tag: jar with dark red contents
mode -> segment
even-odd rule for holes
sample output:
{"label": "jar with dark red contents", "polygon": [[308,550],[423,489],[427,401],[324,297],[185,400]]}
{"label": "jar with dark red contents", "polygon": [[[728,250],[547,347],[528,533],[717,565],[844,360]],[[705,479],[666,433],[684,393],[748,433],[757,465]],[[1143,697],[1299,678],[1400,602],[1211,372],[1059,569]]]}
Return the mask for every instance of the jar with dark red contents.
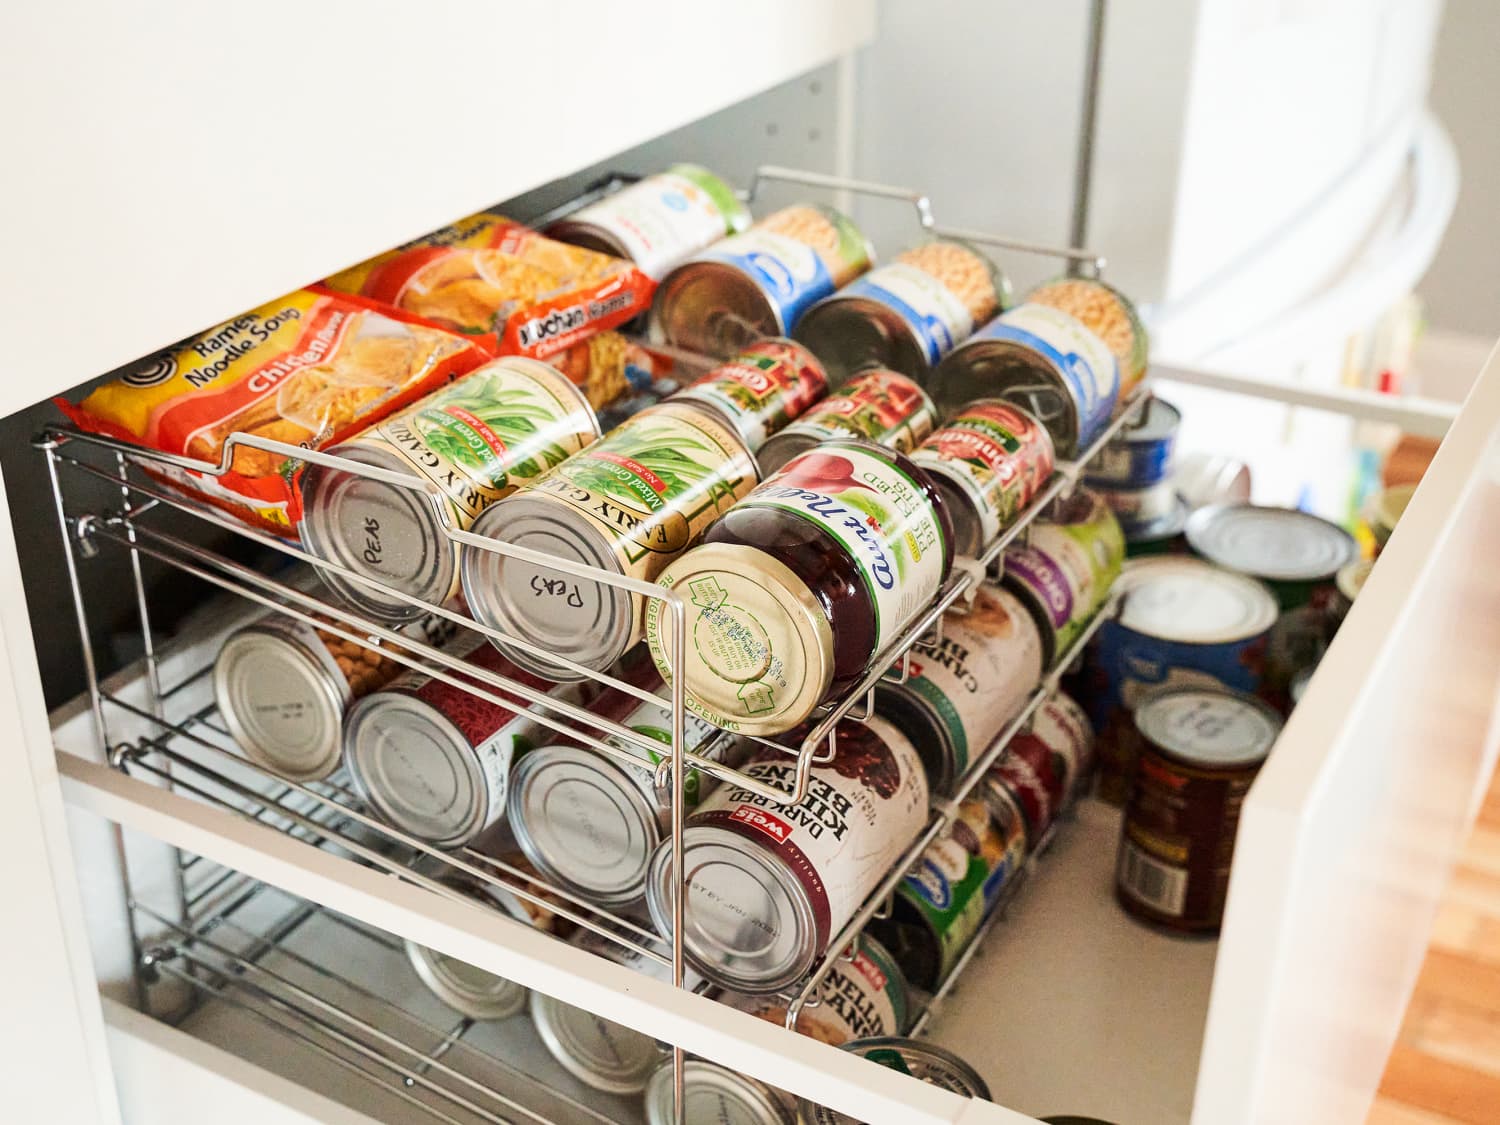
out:
{"label": "jar with dark red contents", "polygon": [[927,476],[905,455],[866,441],[831,441],[793,459],[706,530],[702,542],[668,566],[658,581],[680,592],[687,609],[687,652],[674,659],[662,600],[648,606],[646,637],[659,670],[669,682],[675,665],[683,669],[688,707],[715,725],[748,734],[767,735],[787,731],[808,717],[818,705],[855,686],[875,660],[935,598],[950,572],[954,550],[951,524],[942,498]]}

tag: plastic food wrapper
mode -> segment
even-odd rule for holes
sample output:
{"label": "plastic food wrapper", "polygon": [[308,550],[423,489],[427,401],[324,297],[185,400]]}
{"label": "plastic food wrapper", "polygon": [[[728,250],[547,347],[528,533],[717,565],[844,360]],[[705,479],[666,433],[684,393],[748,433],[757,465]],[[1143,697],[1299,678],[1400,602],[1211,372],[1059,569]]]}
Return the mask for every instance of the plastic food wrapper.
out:
{"label": "plastic food wrapper", "polygon": [[[337,294],[299,290],[147,357],[76,404],[58,398],[57,404],[78,427],[158,451],[219,464],[228,435],[242,432],[312,449],[326,448],[488,360],[477,344],[405,314]],[[276,453],[238,446],[229,472],[216,477],[171,467],[151,466],[152,475],[251,522],[288,536],[301,516],[298,482],[303,463]]]}
{"label": "plastic food wrapper", "polygon": [[322,285],[332,291],[354,294],[415,314],[437,325],[473,337],[496,355],[518,354],[545,360],[603,330],[623,324],[648,308],[656,283],[628,261],[550,239],[501,216],[481,213],[325,279]]}

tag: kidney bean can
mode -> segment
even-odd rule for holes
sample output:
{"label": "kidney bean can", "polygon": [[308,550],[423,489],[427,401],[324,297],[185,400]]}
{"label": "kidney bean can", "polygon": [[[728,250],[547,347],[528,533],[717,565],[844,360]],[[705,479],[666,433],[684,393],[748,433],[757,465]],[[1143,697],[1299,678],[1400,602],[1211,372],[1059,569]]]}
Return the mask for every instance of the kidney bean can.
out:
{"label": "kidney bean can", "polygon": [[[795,1031],[836,1047],[859,1038],[902,1034],[908,1027],[912,1013],[909,993],[903,971],[882,944],[869,934],[861,934],[833,964],[818,991],[816,1004],[804,1008],[799,1014]],[[780,997],[725,993],[720,1000],[784,1027],[789,1009]]]}
{"label": "kidney bean can", "polygon": [[[862,724],[844,720],[837,728],[837,751],[832,762],[812,769],[807,795],[796,805],[782,806],[737,785],[720,785],[689,819],[684,834],[687,870],[685,949],[690,962],[703,976],[737,992],[778,992],[804,974],[922,828],[927,816],[928,789],[918,752],[898,730],[877,716]],[[660,931],[670,933],[674,884],[670,843],[663,843],[654,856],[646,893],[652,916]],[[743,769],[748,776],[787,793],[793,790],[797,763],[790,755],[769,748]]]}
{"label": "kidney bean can", "polygon": [[[508,544],[545,552],[569,561],[650,581],[721,513],[748,494],[758,478],[754,462],[739,435],[726,424],[689,405],[666,402],[637,414],[594,444],[489,508],[472,531]],[[472,549],[464,553],[462,575],[465,598],[477,620],[597,671],[606,668],[640,639],[645,598],[615,586],[487,551]],[[514,645],[501,645],[517,664],[553,679],[580,680],[582,674]]]}
{"label": "kidney bean can", "polygon": [[[857,1041],[844,1045],[843,1049],[901,1073],[967,1098],[987,1101],[991,1099],[990,1089],[974,1068],[955,1054],[924,1040],[885,1037]],[[799,1101],[801,1120],[805,1125],[859,1125],[855,1119],[804,1098]]]}
{"label": "kidney bean can", "polygon": [[667,343],[703,354],[727,356],[757,337],[788,335],[808,308],[868,269],[874,257],[869,242],[849,218],[829,206],[801,204],[775,212],[743,233],[725,239],[668,273],[657,290],[652,310],[652,334]]}
{"label": "kidney bean can", "polygon": [[1095,494],[1081,490],[1045,519],[1031,525],[1028,544],[1010,546],[1004,551],[1005,586],[1017,594],[1037,618],[1041,630],[1045,659],[1049,665],[1062,658],[1106,601],[1123,564],[1124,540],[1121,528],[1111,509]]}
{"label": "kidney bean can", "polygon": [[1005,887],[1024,863],[1027,847],[1027,831],[1018,806],[982,790],[964,801],[954,822],[924,853],[897,889],[890,919],[872,924],[877,933],[893,951],[909,981],[917,987],[932,992],[950,974]]}
{"label": "kidney bean can", "polygon": [[1034,713],[1028,730],[1018,733],[1011,741],[1011,748],[1039,745],[1050,757],[1052,772],[1058,780],[1060,799],[1064,802],[1075,792],[1086,777],[1093,763],[1094,751],[1094,732],[1084,709],[1069,695],[1059,692],[1045,701]]}
{"label": "kidney bean can", "polygon": [[1019,515],[1050,479],[1054,464],[1052,440],[1046,429],[1025,410],[999,399],[984,399],[967,404],[911,454],[914,462],[930,475],[948,502],[955,533],[955,549],[962,554],[976,555]]}
{"label": "kidney bean can", "polygon": [[786,339],[768,338],[749,345],[730,361],[713,369],[673,397],[671,401],[697,404],[716,413],[739,433],[749,451],[755,454],[767,440],[827,393],[827,379],[820,361],[802,345]]}
{"label": "kidney bean can", "polygon": [[648,176],[572,213],[548,226],[544,232],[548,237],[632,260],[641,271],[659,281],[671,267],[729,235],[745,230],[750,224],[750,212],[724,181],[699,165],[675,164],[662,173]]}
{"label": "kidney bean can", "polygon": [[978,587],[967,613],[949,611],[944,617],[940,637],[920,639],[912,649],[906,682],[877,687],[877,710],[905,732],[922,754],[933,792],[947,794],[975,757],[983,753],[1023,706],[1040,681],[1043,665],[1041,636],[1036,621],[1013,593],[991,583]]}
{"label": "kidney bean can", "polygon": [[[434,487],[444,500],[446,521],[424,493],[349,471],[309,465],[302,482],[304,516],[300,531],[303,547],[316,556],[426,602],[440,605],[459,591],[458,546],[444,534],[446,526],[465,531],[489,506],[587,446],[599,436],[598,423],[581,390],[551,365],[523,357],[506,357],[491,362],[328,451],[353,463],[408,474]],[[330,571],[319,569],[320,576],[342,599],[384,621],[408,620],[422,613],[422,608]]]}
{"label": "kidney bean can", "polygon": [[1254,698],[1214,689],[1182,688],[1151,697],[1136,710],[1134,727],[1141,741],[1139,765],[1130,784],[1117,870],[1117,896],[1126,910],[1156,925],[1191,932],[1217,932],[1222,919],[1242,802],[1281,729],[1280,719],[1266,704]]}
{"label": "kidney bean can", "polygon": [[[465,689],[412,670],[395,679],[381,691],[365,696],[350,709],[343,731],[344,757],[355,789],[386,822],[439,847],[456,847],[468,842],[503,816],[511,766],[516,757],[537,744],[543,731],[522,705],[509,706],[485,700]],[[517,667],[472,633],[449,651],[475,668],[496,673],[545,692],[556,686]]]}
{"label": "kidney bean can", "polygon": [[764,442],[757,455],[763,475],[772,474],[795,456],[825,441],[852,438],[868,440],[901,453],[909,453],[932,432],[936,417],[935,407],[920,386],[902,374],[884,369],[864,370]]}

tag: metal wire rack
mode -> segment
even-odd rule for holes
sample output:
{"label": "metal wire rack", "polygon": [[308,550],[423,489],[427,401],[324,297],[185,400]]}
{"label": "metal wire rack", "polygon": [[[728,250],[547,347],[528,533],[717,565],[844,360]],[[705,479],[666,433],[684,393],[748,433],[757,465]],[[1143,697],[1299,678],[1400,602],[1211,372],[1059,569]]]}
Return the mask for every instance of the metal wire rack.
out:
{"label": "metal wire rack", "polygon": [[[444,533],[457,548],[495,553],[665,603],[673,654],[685,650],[686,612],[681,595],[663,587],[475,535],[451,526],[444,498],[424,479],[245,434],[229,435],[217,464],[147,451],[122,441],[65,427],[49,429],[35,443],[46,457],[76,610],[97,736],[116,767],[269,824],[449,897],[463,896],[443,879],[458,874],[491,891],[556,914],[666,968],[675,986],[684,983],[682,893],[674,895],[674,928],[668,938],[539,880],[533,873],[472,846],[446,853],[379,821],[338,781],[301,784],[277,778],[240,757],[211,707],[181,708],[204,667],[177,683],[165,684],[140,564],[145,556],[273,613],[308,624],[496,704],[526,709],[540,725],[632,768],[652,769],[657,790],[671,795],[670,843],[676,870],[682,870],[683,781],[690,768],[783,805],[803,799],[814,767],[836,753],[838,723],[869,717],[878,685],[907,679],[911,648],[924,637],[940,637],[944,614],[965,612],[966,596],[1003,565],[1003,551],[1076,486],[1090,463],[1114,437],[1142,420],[1152,391],[1141,385],[1120,406],[1106,429],[1073,460],[1059,463],[1046,487],[976,559],[956,568],[932,602],[875,657],[862,681],[823,708],[800,742],[755,738],[797,759],[791,791],[767,785],[720,761],[716,744],[684,750],[685,699],[674,667],[667,699],[620,677],[579,666],[523,638],[483,625],[453,607],[428,604],[184,497],[158,482],[161,474],[186,470],[212,477],[228,472],[238,450],[252,448],[370,478],[415,493],[437,511]],[[175,532],[160,517],[177,512],[283,557],[410,606],[448,626],[544,656],[602,687],[665,706],[670,712],[670,746],[510,677],[468,665],[443,648],[387,626],[284,577],[273,576]],[[146,701],[140,704],[104,689],[96,670],[78,566],[106,543],[126,552],[145,653]],[[950,823],[960,803],[1057,684],[1055,669],[992,745],[976,758],[952,795],[934,800],[928,825],[788,1000],[788,1025],[809,1006],[839,953],[883,907],[911,864]],[[925,231],[1061,258],[1099,272],[1104,260],[1087,249],[1045,246],[937,225],[928,197],[906,189],[777,168],[761,168],[746,195],[753,197],[762,181],[777,180],[910,201]],[[77,476],[105,482],[118,492],[118,506],[105,510],[74,510],[65,481]],[[184,889],[184,919],[153,915],[153,924],[175,931],[178,947],[199,903]],[[1104,619],[1103,613],[1056,666],[1062,669]],[[152,733],[112,739],[111,729],[138,730],[143,722]],[[199,992],[203,981],[225,978],[188,972]],[[591,189],[597,195],[623,183],[615,178]]]}

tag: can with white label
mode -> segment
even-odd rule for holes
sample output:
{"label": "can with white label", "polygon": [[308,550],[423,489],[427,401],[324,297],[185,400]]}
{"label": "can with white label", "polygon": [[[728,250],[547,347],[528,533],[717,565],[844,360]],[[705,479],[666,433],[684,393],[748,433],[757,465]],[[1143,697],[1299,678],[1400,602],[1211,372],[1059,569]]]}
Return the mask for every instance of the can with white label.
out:
{"label": "can with white label", "polygon": [[[831,762],[813,767],[806,796],[796,805],[781,805],[734,785],[721,785],[688,820],[683,839],[688,874],[683,941],[688,961],[707,978],[734,991],[760,994],[779,991],[803,976],[919,832],[927,820],[928,788],[918,752],[895,727],[876,715],[863,724],[845,720],[837,726],[837,752]],[[669,842],[653,856],[646,898],[658,930],[669,934],[676,881]],[[787,793],[794,789],[797,761],[780,750],[767,748],[743,770],[748,776]]]}

